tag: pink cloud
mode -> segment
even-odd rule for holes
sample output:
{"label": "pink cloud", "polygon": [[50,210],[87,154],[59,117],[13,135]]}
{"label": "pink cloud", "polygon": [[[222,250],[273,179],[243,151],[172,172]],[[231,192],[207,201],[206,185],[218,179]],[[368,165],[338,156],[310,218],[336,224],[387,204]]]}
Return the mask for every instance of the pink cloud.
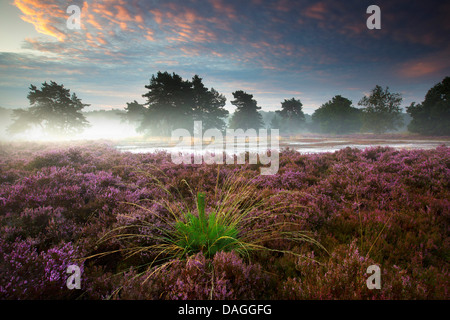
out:
{"label": "pink cloud", "polygon": [[450,66],[450,59],[448,58],[450,55],[450,47],[449,47],[435,54],[432,54],[419,59],[415,59],[404,63],[399,66],[398,71],[400,76],[408,78],[418,78],[426,76],[433,75],[439,76],[447,70],[448,73]]}
{"label": "pink cloud", "polygon": [[286,12],[290,12],[288,11],[292,10],[292,3],[288,0],[279,0],[275,5],[275,9],[279,11]]}
{"label": "pink cloud", "polygon": [[229,19],[233,20],[237,18],[237,16],[235,8],[226,1],[222,0],[210,0],[210,2],[214,9],[215,10]]}
{"label": "pink cloud", "polygon": [[321,2],[319,2],[309,7],[305,10],[304,15],[310,18],[321,20],[324,20],[327,12],[327,9],[325,3]]}

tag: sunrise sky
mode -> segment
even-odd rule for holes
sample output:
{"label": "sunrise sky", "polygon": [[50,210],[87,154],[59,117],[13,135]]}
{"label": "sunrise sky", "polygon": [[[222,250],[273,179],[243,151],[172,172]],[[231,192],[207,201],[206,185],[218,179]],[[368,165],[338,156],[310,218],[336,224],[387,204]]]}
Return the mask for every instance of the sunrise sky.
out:
{"label": "sunrise sky", "polygon": [[[158,71],[176,72],[186,80],[198,73],[207,87],[213,87],[227,97],[227,108],[232,111],[232,91],[243,90],[252,94],[262,108],[267,111],[279,109],[281,101],[294,97],[302,101],[305,112],[310,114],[322,104],[339,94],[352,100],[355,106],[361,97],[377,84],[403,94],[405,107],[413,101],[421,102],[427,90],[450,74],[450,3],[445,1],[327,0],[323,1],[289,0],[238,0],[128,1],[118,0],[96,1],[18,0],[0,0],[0,106],[8,108],[29,107],[27,96],[29,84],[37,85],[52,80],[63,84],[91,106],[86,110],[123,108],[131,101],[146,102],[142,96],[151,76]],[[366,27],[367,7],[373,3],[381,8],[381,30],[370,30]],[[69,5],[78,5],[81,10],[81,30],[71,30],[65,25],[69,15],[66,10]]]}

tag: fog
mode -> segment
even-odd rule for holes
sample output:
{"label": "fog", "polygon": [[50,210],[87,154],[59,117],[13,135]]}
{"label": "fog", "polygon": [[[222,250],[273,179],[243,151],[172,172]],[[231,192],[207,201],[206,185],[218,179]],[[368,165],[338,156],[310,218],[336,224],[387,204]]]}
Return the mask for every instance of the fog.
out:
{"label": "fog", "polygon": [[140,134],[136,132],[136,126],[122,120],[120,115],[124,112],[119,110],[103,111],[93,111],[83,113],[90,125],[88,128],[84,129],[82,133],[70,135],[62,135],[57,137],[48,135],[40,127],[33,127],[25,132],[12,135],[7,132],[7,128],[12,122],[12,110],[8,109],[0,108],[0,139],[4,141],[60,141],[83,140],[96,140],[100,139],[109,140],[139,139]]}
{"label": "fog", "polygon": [[[184,152],[192,150],[192,153],[204,154],[206,149],[195,149],[178,145],[168,137],[147,137],[136,131],[137,124],[125,122],[121,116],[125,112],[120,110],[98,111],[83,112],[90,125],[82,133],[68,136],[61,136],[57,138],[46,135],[40,128],[36,127],[24,133],[12,135],[7,133],[6,129],[12,122],[11,118],[12,110],[0,108],[0,139],[7,142],[16,141],[58,141],[109,140],[113,142],[117,149],[123,152],[142,153],[161,151],[176,152]],[[388,146],[400,149],[432,149],[441,145],[450,146],[450,138],[444,137],[426,138],[404,133],[395,133],[382,135],[364,134],[338,135],[326,135],[304,132],[294,135],[282,135],[276,148],[270,148],[281,150],[287,148],[303,153],[310,153],[333,152],[348,147],[362,149],[375,146]],[[243,152],[258,152],[258,145],[238,141],[232,150],[236,154]],[[263,113],[265,120],[270,120],[272,113]],[[223,152],[230,152],[224,148]]]}

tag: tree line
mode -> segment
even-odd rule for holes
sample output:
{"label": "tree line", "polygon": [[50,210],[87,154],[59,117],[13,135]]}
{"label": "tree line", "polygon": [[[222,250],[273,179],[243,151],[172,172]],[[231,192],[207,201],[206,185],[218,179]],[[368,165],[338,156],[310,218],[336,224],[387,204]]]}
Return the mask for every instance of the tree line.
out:
{"label": "tree line", "polygon": [[[146,99],[145,103],[139,103],[135,100],[126,103],[125,112],[121,116],[124,121],[135,124],[137,131],[146,135],[169,136],[174,129],[183,128],[192,131],[194,121],[202,121],[204,128],[216,128],[223,131],[227,128],[236,129],[256,129],[264,127],[279,129],[282,134],[296,133],[307,128],[303,106],[300,99],[293,98],[284,100],[269,123],[265,123],[260,112],[261,108],[251,94],[241,90],[232,93],[234,99],[230,102],[236,109],[231,116],[225,108],[226,98],[213,88],[207,88],[197,74],[190,80],[184,80],[177,73],[159,72],[152,76],[142,97]],[[391,93],[389,88],[376,85],[369,94],[362,97],[358,103],[358,107],[353,106],[352,101],[340,95],[335,96],[315,110],[311,117],[312,121],[308,128],[312,131],[323,133],[340,134],[363,132],[382,133],[395,130],[403,124],[401,104],[403,99],[401,93]],[[60,135],[75,134],[90,126],[81,110],[90,105],[82,103],[75,93],[70,94],[70,90],[55,82],[43,83],[40,89],[31,84],[28,97],[31,106],[26,109],[15,109],[12,116],[13,121],[7,130],[12,134],[26,131],[34,126],[40,127],[50,135]],[[428,91],[422,103],[413,103],[405,109],[412,119],[407,128],[411,132],[426,135],[450,135],[450,77],[446,77]]]}

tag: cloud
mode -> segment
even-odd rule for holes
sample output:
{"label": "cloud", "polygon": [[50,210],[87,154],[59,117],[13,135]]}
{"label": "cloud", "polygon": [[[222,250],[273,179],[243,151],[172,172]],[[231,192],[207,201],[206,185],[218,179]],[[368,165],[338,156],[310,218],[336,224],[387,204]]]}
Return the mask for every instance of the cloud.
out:
{"label": "cloud", "polygon": [[64,27],[61,23],[62,18],[66,16],[65,10],[66,8],[50,1],[26,0],[14,0],[14,5],[24,14],[20,17],[25,21],[33,24],[37,32],[53,37],[61,41],[65,40],[66,35],[63,30]]}
{"label": "cloud", "polygon": [[223,15],[228,19],[233,20],[237,19],[237,15],[236,10],[230,2],[231,1],[219,0],[209,0],[212,5],[215,11],[222,15]]}
{"label": "cloud", "polygon": [[450,46],[438,52],[426,56],[410,60],[400,64],[398,68],[398,72],[401,77],[406,78],[420,78],[430,76],[439,77],[443,77],[450,74]]}
{"label": "cloud", "polygon": [[[272,13],[273,7],[260,3],[234,1],[210,0],[200,6],[194,1],[173,2],[161,1],[157,6],[142,2],[128,2],[120,0],[82,2],[82,30],[76,31],[67,30],[64,26],[68,15],[64,13],[66,2],[55,0],[17,0],[17,5],[28,21],[32,21],[42,33],[56,37],[60,44],[55,44],[48,41],[27,40],[26,47],[37,50],[68,55],[71,50],[77,53],[75,59],[98,59],[100,55],[108,56],[107,61],[116,55],[116,60],[123,61],[122,57],[134,56],[133,51],[140,52],[147,48],[161,48],[173,53],[178,49],[178,56],[205,57],[231,61],[235,64],[246,64],[272,70],[287,70],[300,61],[309,62],[318,61],[319,65],[326,61],[334,61],[322,50],[318,50],[299,42],[291,42],[291,34],[297,31],[295,24],[283,31],[285,21],[292,21],[291,13],[287,8],[292,7],[296,13],[306,5],[298,6],[293,0],[280,0],[274,5],[279,14],[276,19]],[[326,13],[328,8],[323,1],[307,7],[306,15],[317,17]],[[315,51],[314,56],[306,57],[305,51]],[[59,9],[59,14],[51,14],[55,7]],[[264,14],[255,14],[257,8]],[[154,58],[158,60],[165,60],[160,57]],[[49,15],[53,20],[48,20]],[[270,20],[268,25],[266,18]]]}
{"label": "cloud", "polygon": [[304,15],[307,17],[320,20],[324,20],[325,19],[328,12],[327,8],[324,2],[319,2],[310,6],[305,10]]}
{"label": "cloud", "polygon": [[[170,0],[139,1],[109,0],[105,1],[73,0],[81,9],[81,30],[69,30],[66,26],[68,1],[64,0],[15,0],[14,4],[20,11],[23,20],[32,24],[42,37],[24,39],[23,48],[34,53],[26,56],[2,57],[4,66],[19,85],[23,86],[25,82],[40,83],[50,76],[73,85],[79,83],[82,90],[87,87],[83,84],[129,86],[144,82],[159,70],[173,72],[189,77],[195,74],[218,81],[213,87],[220,87],[220,82],[241,83],[259,93],[274,107],[272,95],[278,99],[290,92],[306,92],[321,98],[316,89],[343,88],[371,85],[375,81],[386,81],[436,76],[448,71],[445,47],[448,41],[450,6],[431,0],[425,2],[400,0],[395,2],[384,0],[377,1],[382,11],[382,30],[373,31],[366,28],[368,1],[353,0],[345,1],[323,0],[319,1],[299,0],[250,1],[234,0]],[[107,94],[108,89],[100,89],[97,94]],[[126,88],[118,88],[116,92],[128,92]],[[323,103],[311,101],[311,105]],[[112,97],[102,96],[106,101]],[[231,82],[236,77],[239,81]],[[233,90],[223,85],[226,90]]]}

